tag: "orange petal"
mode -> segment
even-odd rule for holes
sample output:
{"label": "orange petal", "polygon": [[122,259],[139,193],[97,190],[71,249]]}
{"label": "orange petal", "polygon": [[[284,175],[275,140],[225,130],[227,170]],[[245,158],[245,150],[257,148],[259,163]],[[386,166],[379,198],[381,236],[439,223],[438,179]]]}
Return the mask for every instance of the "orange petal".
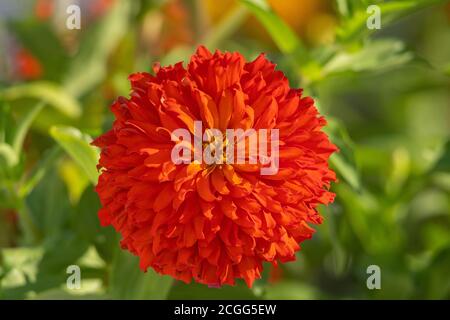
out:
{"label": "orange petal", "polygon": [[172,183],[168,183],[161,191],[156,198],[154,202],[153,208],[156,212],[160,211],[168,206],[172,201],[176,194],[175,193],[173,189]]}
{"label": "orange petal", "polygon": [[237,127],[240,123],[245,113],[245,99],[244,94],[241,90],[236,90],[234,95],[233,112],[230,120],[228,126],[229,128],[233,128]]}
{"label": "orange petal", "polygon": [[297,159],[298,157],[303,155],[304,153],[301,149],[294,147],[283,147],[285,148],[280,148],[279,153],[280,160],[281,159]]}
{"label": "orange petal", "polygon": [[216,200],[216,198],[211,190],[210,186],[209,177],[205,169],[201,174],[199,174],[196,180],[197,192],[202,199],[208,202],[211,202]]}
{"label": "orange petal", "polygon": [[222,96],[219,105],[219,129],[223,131],[226,129],[231,118],[233,110],[234,96],[231,90],[227,88],[222,94]]}
{"label": "orange petal", "polygon": [[197,90],[195,92],[195,97],[199,106],[200,114],[204,123],[206,123],[208,128],[218,128],[214,125],[219,124],[219,117],[217,107],[215,103],[210,96],[201,91]]}
{"label": "orange petal", "polygon": [[230,193],[230,191],[227,186],[224,177],[222,170],[221,170],[217,168],[212,172],[211,177],[211,182],[216,191],[220,193],[221,194],[225,195]]}
{"label": "orange petal", "polygon": [[220,207],[223,214],[232,220],[234,220],[238,219],[238,217],[236,213],[237,208],[235,204],[230,199],[226,198],[225,198],[221,201],[220,202]]}
{"label": "orange petal", "polygon": [[242,178],[237,174],[232,166],[228,164],[226,164],[222,166],[224,175],[225,177],[231,184],[236,185],[242,183]]}
{"label": "orange petal", "polygon": [[275,99],[273,97],[272,100],[268,108],[264,111],[260,117],[256,122],[254,126],[255,129],[268,129],[273,127],[271,126],[275,123],[278,112],[278,105]]}

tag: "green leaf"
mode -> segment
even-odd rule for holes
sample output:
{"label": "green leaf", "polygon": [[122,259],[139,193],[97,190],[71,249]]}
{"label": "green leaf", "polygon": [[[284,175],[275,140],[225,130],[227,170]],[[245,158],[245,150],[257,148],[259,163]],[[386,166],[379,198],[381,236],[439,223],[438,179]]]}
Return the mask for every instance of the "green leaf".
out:
{"label": "green leaf", "polygon": [[270,299],[303,300],[312,300],[320,298],[319,292],[317,292],[317,288],[304,283],[298,283],[285,281],[273,285],[268,288],[266,296],[266,299]]}
{"label": "green leaf", "polygon": [[46,103],[54,108],[62,114],[72,118],[80,117],[82,109],[77,100],[60,86],[54,83],[43,81],[37,81],[24,84],[20,84],[4,89],[0,91],[0,96],[7,100],[13,100],[25,98],[33,98]]}
{"label": "green leaf", "polygon": [[100,293],[78,294],[72,294],[67,291],[60,288],[54,288],[47,290],[40,293],[35,296],[33,296],[32,300],[104,300],[108,298],[108,297]]}
{"label": "green leaf", "polygon": [[75,211],[74,221],[76,225],[76,228],[81,237],[91,242],[95,239],[96,235],[100,233],[102,228],[97,217],[97,213],[101,206],[99,199],[92,186],[89,186],[83,193]]}
{"label": "green leaf", "polygon": [[76,264],[78,259],[81,257],[88,247],[87,243],[69,231],[47,243],[44,248],[40,247],[35,249],[24,249],[4,250],[4,256],[8,272],[0,284],[0,289],[6,288],[0,294],[3,298],[10,299],[21,299],[28,298],[31,292],[37,293],[59,287],[66,281],[67,277],[66,269],[69,265]]}
{"label": "green leaf", "polygon": [[17,127],[14,135],[13,142],[12,146],[14,151],[18,154],[20,153],[27,133],[33,121],[39,113],[43,108],[45,104],[41,102],[35,105],[26,115],[20,122]]}
{"label": "green leaf", "polygon": [[55,275],[49,274],[42,274],[33,282],[28,282],[21,286],[16,287],[6,288],[0,292],[0,297],[7,299],[12,299],[16,300],[29,298],[31,293],[38,293],[54,288],[59,287],[66,279],[66,274],[59,274]]}
{"label": "green leaf", "polygon": [[78,129],[71,127],[60,127],[54,126],[50,128],[50,134],[61,146],[77,163],[86,173],[88,177],[93,184],[96,184],[98,179],[98,173],[96,166],[98,162],[99,154],[98,150],[89,144],[92,140],[88,135],[81,133]]}
{"label": "green leaf", "polygon": [[110,292],[112,298],[117,299],[142,300],[157,299],[165,299],[167,296],[172,285],[173,281],[171,277],[159,275],[150,268],[144,273],[139,267],[139,259],[130,253],[118,248],[112,268],[110,283],[111,283]]}
{"label": "green leaf", "polygon": [[5,166],[10,168],[14,166],[19,162],[19,158],[17,154],[11,146],[5,143],[0,143],[0,164],[5,165]]}
{"label": "green leaf", "polygon": [[344,126],[336,119],[329,118],[327,127],[324,129],[330,136],[330,140],[339,148],[339,152],[333,154],[330,158],[330,162],[333,168],[335,169],[338,176],[342,177],[353,189],[360,190],[361,186],[360,176],[358,171],[354,153],[353,151],[355,147]]}
{"label": "green leaf", "polygon": [[41,180],[50,169],[54,165],[56,160],[62,152],[61,148],[57,145],[49,150],[43,153],[43,155],[39,161],[32,170],[29,174],[27,174],[25,182],[21,185],[19,189],[18,194],[20,198],[25,198],[34,188]]}
{"label": "green leaf", "polygon": [[63,231],[63,227],[67,224],[71,215],[72,208],[69,201],[67,189],[64,183],[59,176],[57,170],[51,170],[42,178],[40,182],[29,195],[26,199],[27,207],[21,209],[22,218],[28,211],[31,215],[32,222],[36,224],[41,234],[47,238],[56,237]]}
{"label": "green leaf", "polygon": [[72,223],[80,236],[82,238],[94,244],[98,253],[105,261],[110,262],[112,261],[114,252],[113,251],[119,244],[119,242],[115,232],[112,226],[106,227],[101,227],[98,217],[98,212],[101,206],[98,196],[95,192],[93,186],[89,186],[83,193],[76,208]]}
{"label": "green leaf", "polygon": [[352,71],[356,72],[376,70],[378,71],[387,69],[402,65],[412,60],[414,56],[412,53],[406,51],[403,43],[397,40],[386,39],[368,42],[361,50],[354,52],[341,52],[334,56],[324,67],[322,71],[324,75],[328,75],[339,72]]}
{"label": "green leaf", "polygon": [[434,172],[446,172],[450,173],[450,140],[444,145],[442,153],[440,157],[434,166],[432,170]]}
{"label": "green leaf", "polygon": [[66,269],[69,265],[76,264],[77,260],[85,253],[88,248],[88,243],[69,230],[64,233],[48,242],[43,256],[38,268],[40,273],[47,274],[62,275],[66,275]]}
{"label": "green leaf", "polygon": [[[5,292],[10,289],[26,286],[29,282],[29,280],[35,277],[37,273],[37,266],[43,254],[43,251],[41,247],[22,247],[20,248],[4,248],[0,250],[0,260],[1,264],[0,273],[0,298],[11,298]],[[11,297],[16,298],[18,297]]]}
{"label": "green leaf", "polygon": [[349,15],[349,5],[348,0],[336,0],[336,6],[338,11],[341,16],[346,17]]}
{"label": "green leaf", "polygon": [[269,33],[281,52],[287,54],[291,54],[303,47],[299,39],[293,30],[271,9],[269,4],[264,0],[240,0],[253,14],[261,23]]}
{"label": "green leaf", "polygon": [[361,186],[360,182],[359,175],[354,166],[353,166],[347,161],[339,154],[333,154],[330,159],[330,162],[340,176],[342,176],[348,184],[354,188],[354,189],[359,190]]}
{"label": "green leaf", "polygon": [[8,135],[9,132],[13,131],[13,120],[11,116],[11,110],[10,105],[3,101],[0,101],[0,143],[10,143]]}
{"label": "green leaf", "polygon": [[68,91],[75,96],[80,96],[85,94],[106,77],[106,65],[110,54],[116,47],[120,40],[127,31],[132,2],[123,0],[118,0],[114,5],[97,24],[92,26],[93,27],[84,34],[86,35],[81,41],[80,48],[78,53],[73,60],[67,73],[64,80],[64,84]]}
{"label": "green leaf", "polygon": [[[381,13],[381,22],[383,28],[392,22],[403,16],[407,15],[418,10],[429,6],[447,2],[447,0],[400,0],[398,1],[392,1],[380,3],[370,3],[379,6]],[[360,4],[351,17],[345,20],[337,32],[338,37],[341,42],[346,42],[355,41],[376,31],[377,30],[369,30],[366,25],[368,17],[371,15],[367,13],[367,8],[369,4],[364,5]]]}

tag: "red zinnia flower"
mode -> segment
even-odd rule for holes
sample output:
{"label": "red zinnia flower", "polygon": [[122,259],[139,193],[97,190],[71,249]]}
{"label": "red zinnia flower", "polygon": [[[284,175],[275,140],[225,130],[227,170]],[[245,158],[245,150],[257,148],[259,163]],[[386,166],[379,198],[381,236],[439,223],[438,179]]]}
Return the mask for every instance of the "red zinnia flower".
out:
{"label": "red zinnia flower", "polygon": [[[302,90],[290,89],[287,77],[262,55],[252,62],[246,62],[240,53],[212,53],[200,46],[186,68],[180,63],[164,68],[155,67],[156,76],[139,72],[130,76],[132,89],[130,99],[121,97],[111,106],[116,119],[111,130],[95,140],[93,144],[102,148],[99,166],[102,170],[96,190],[103,206],[99,213],[102,225],[112,225],[122,236],[121,246],[140,257],[140,266],[144,271],[149,267],[189,283],[193,277],[197,282],[210,285],[234,284],[236,278],[243,278],[249,287],[261,275],[262,263],[268,261],[274,264],[294,260],[296,251],[300,249],[299,243],[311,237],[314,231],[309,224],[320,224],[322,219],[316,209],[319,204],[327,204],[333,201],[334,194],[328,191],[330,182],[335,180],[335,173],[329,169],[327,159],[337,149],[320,129],[327,123],[318,113],[311,98],[302,96]],[[169,134],[179,127],[191,130],[195,120],[201,120],[204,128],[234,128],[279,129],[279,172],[274,175],[261,175],[257,164],[229,164],[211,165],[196,163],[175,165],[171,160],[171,150],[175,144]]]}
{"label": "red zinnia flower", "polygon": [[18,75],[23,79],[28,80],[32,80],[41,77],[43,72],[42,67],[39,61],[28,51],[24,49],[20,49],[16,54],[15,59],[17,71]]}
{"label": "red zinnia flower", "polygon": [[44,21],[49,19],[54,12],[55,8],[55,5],[54,0],[37,0],[34,9],[35,14],[38,19]]}

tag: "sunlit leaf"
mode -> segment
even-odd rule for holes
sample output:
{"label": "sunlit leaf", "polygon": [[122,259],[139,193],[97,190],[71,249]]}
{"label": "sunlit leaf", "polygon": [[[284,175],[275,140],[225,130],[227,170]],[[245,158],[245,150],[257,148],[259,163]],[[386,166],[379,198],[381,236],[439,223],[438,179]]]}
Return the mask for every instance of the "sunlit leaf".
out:
{"label": "sunlit leaf", "polygon": [[81,116],[81,107],[78,101],[63,88],[60,86],[54,83],[42,81],[37,81],[24,84],[20,84],[1,90],[0,91],[0,96],[7,100],[13,100],[27,98],[32,98],[44,102],[57,110],[61,113],[69,117],[75,118]]}
{"label": "sunlit leaf", "polygon": [[292,53],[302,47],[302,45],[299,39],[293,30],[277,15],[273,12],[266,0],[241,0],[241,1],[263,25],[269,33],[274,41],[282,52],[287,54]]}
{"label": "sunlit leaf", "polygon": [[[5,248],[0,250],[0,260],[1,264],[0,281],[0,298],[23,298],[23,296],[17,295],[15,296],[10,290],[14,291],[15,288],[20,288],[25,286],[36,278],[37,272],[37,265],[43,254],[43,251],[41,247],[31,248],[21,247],[19,248]],[[27,291],[26,289],[22,290],[23,294]]]}
{"label": "sunlit leaf", "polygon": [[17,154],[11,146],[5,143],[0,143],[0,163],[2,163],[8,167],[12,167],[18,163],[19,159]]}
{"label": "sunlit leaf", "polygon": [[342,156],[338,154],[334,154],[330,159],[330,161],[334,168],[337,170],[338,174],[342,176],[353,188],[358,189],[360,188],[360,185],[359,176],[355,168],[345,160]]}
{"label": "sunlit leaf", "polygon": [[77,260],[85,253],[88,248],[88,243],[72,232],[69,231],[50,241],[45,249],[44,254],[39,264],[39,273],[66,275],[66,270],[69,265],[76,264]]}
{"label": "sunlit leaf", "polygon": [[322,71],[326,74],[348,71],[353,71],[358,72],[375,70],[377,71],[384,70],[404,64],[412,60],[414,56],[412,53],[406,51],[403,43],[396,40],[383,39],[366,43],[363,48],[355,52],[341,52],[334,56],[324,67]]}
{"label": "sunlit leaf", "polygon": [[71,127],[58,127],[54,126],[50,130],[51,135],[61,146],[77,163],[82,168],[83,168],[88,177],[93,184],[97,183],[98,173],[96,166],[98,161],[99,153],[97,149],[90,145],[91,139],[88,135],[81,133],[78,129]]}
{"label": "sunlit leaf", "polygon": [[310,285],[303,283],[297,283],[285,281],[283,282],[277,283],[269,287],[268,288],[266,296],[266,299],[272,299],[303,300],[307,300],[316,299],[320,296],[316,288]]}
{"label": "sunlit leaf", "polygon": [[12,146],[17,155],[18,154],[19,154],[22,148],[25,137],[32,123],[36,116],[37,116],[44,106],[44,103],[40,103],[36,104],[25,116],[19,123],[15,131],[13,142]]}

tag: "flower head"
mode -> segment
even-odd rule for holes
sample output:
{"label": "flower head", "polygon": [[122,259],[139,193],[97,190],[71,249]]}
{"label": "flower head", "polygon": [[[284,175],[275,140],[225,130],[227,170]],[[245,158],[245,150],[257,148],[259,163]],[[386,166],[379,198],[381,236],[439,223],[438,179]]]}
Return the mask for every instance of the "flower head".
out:
{"label": "flower head", "polygon": [[[249,287],[260,276],[264,260],[273,263],[292,261],[300,248],[299,243],[311,237],[314,231],[310,225],[321,223],[322,219],[316,209],[319,204],[329,204],[335,196],[328,189],[336,174],[328,168],[328,158],[337,149],[320,129],[327,123],[318,113],[311,98],[302,96],[302,90],[291,89],[287,79],[281,71],[276,71],[274,65],[261,55],[252,62],[246,62],[240,53],[212,53],[200,46],[186,68],[180,63],[164,68],[155,65],[155,75],[137,72],[129,77],[132,87],[130,99],[119,97],[111,107],[116,119],[111,130],[96,139],[93,144],[101,148],[99,167],[102,171],[96,188],[102,204],[99,216],[103,226],[111,225],[122,235],[121,246],[140,257],[140,267],[144,270],[151,267],[158,272],[188,282],[192,280],[209,285],[234,284],[237,278],[244,279]],[[215,128],[223,132],[227,129],[265,129],[279,131],[278,169],[274,175],[261,175],[262,163],[227,163],[211,164],[196,161],[175,164],[171,157],[174,144],[172,133],[180,127],[194,133],[194,123],[203,123],[203,130]]]}
{"label": "flower head", "polygon": [[43,72],[41,64],[37,58],[32,55],[29,51],[24,49],[20,49],[16,54],[15,58],[17,73],[21,78],[27,80],[31,80],[36,79],[42,76]]}

